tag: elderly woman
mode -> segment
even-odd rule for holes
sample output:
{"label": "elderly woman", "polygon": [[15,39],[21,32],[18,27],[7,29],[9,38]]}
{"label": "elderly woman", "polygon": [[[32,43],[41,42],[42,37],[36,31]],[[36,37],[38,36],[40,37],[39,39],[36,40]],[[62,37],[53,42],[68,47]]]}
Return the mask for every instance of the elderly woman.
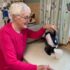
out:
{"label": "elderly woman", "polygon": [[29,7],[24,3],[18,2],[20,3],[16,2],[18,3],[13,3],[10,8],[10,11],[9,9],[12,18],[12,22],[11,22],[0,29],[0,70],[51,70],[51,69],[50,67],[46,65],[47,66],[43,65],[39,65],[39,66],[28,63],[27,64],[24,60],[23,62],[23,56],[26,48],[26,44],[27,38],[32,38],[37,39],[41,37],[44,33],[46,29],[50,29],[52,27],[48,24],[43,26],[40,30],[36,32],[28,29],[27,26],[28,22],[29,23],[31,11]]}

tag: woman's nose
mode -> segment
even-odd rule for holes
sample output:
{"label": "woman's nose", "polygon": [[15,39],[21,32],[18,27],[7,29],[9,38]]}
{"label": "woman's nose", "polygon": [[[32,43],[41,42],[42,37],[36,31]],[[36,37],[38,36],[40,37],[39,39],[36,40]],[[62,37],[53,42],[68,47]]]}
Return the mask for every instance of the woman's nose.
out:
{"label": "woman's nose", "polygon": [[30,19],[27,19],[26,22],[29,23],[30,21]]}

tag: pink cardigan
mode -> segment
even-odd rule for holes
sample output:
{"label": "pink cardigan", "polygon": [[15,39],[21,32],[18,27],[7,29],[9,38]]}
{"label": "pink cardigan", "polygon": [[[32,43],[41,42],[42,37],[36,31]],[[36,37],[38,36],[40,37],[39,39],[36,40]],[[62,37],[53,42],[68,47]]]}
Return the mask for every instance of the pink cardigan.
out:
{"label": "pink cardigan", "polygon": [[8,24],[2,28],[0,30],[0,70],[37,70],[37,65],[32,65],[34,64],[27,63],[21,60],[23,60],[24,53],[26,48],[26,44],[27,38],[32,38],[37,39],[41,37],[45,31],[45,29],[41,28],[40,30],[36,32],[28,29],[23,29],[20,34],[16,33],[12,27],[11,24],[13,23],[10,23]]}

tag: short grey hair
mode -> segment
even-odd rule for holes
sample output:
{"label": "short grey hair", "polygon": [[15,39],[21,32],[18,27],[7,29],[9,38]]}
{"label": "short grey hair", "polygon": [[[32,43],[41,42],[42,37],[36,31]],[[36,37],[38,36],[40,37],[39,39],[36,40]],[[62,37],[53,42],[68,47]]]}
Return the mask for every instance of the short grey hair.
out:
{"label": "short grey hair", "polygon": [[18,2],[11,4],[11,5],[9,9],[9,13],[14,15],[18,15],[22,13],[20,12],[27,12],[31,13],[31,11],[30,7],[26,4],[22,2]]}

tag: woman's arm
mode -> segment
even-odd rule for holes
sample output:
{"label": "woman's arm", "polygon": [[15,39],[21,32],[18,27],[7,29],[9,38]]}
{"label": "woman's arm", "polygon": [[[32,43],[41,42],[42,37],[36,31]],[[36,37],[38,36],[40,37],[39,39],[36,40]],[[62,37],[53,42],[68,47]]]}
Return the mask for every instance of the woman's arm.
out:
{"label": "woman's arm", "polygon": [[[53,27],[55,28],[54,26],[56,26],[51,24],[44,24],[43,27],[39,31],[33,31],[28,29],[28,36],[29,38],[37,39],[40,38],[45,33],[45,30],[50,30],[50,29],[53,29]],[[52,26],[53,26],[53,27]]]}
{"label": "woman's arm", "polygon": [[29,38],[38,39],[44,34],[46,29],[45,29],[42,27],[41,29],[37,31],[33,31],[29,29],[28,29],[27,33],[28,31],[28,36]]}

